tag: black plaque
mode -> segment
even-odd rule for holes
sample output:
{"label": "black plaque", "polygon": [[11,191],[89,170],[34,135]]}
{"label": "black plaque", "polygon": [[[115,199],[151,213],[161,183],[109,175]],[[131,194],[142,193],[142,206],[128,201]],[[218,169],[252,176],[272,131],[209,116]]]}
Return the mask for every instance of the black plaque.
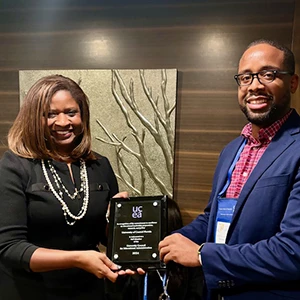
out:
{"label": "black plaque", "polygon": [[128,268],[133,269],[140,267],[146,270],[151,268],[156,269],[160,269],[165,267],[164,263],[160,261],[158,247],[159,242],[164,238],[167,232],[167,196],[154,196],[132,197],[130,199],[118,198],[112,198],[110,206],[109,231],[107,253],[108,257],[114,262],[119,265],[124,269]]}

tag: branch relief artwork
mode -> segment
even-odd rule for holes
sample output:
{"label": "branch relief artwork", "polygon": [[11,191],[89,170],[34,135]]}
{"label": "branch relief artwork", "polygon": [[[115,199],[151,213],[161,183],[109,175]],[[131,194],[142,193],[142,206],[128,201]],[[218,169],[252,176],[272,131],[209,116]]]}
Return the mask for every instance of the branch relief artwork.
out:
{"label": "branch relief artwork", "polygon": [[31,70],[19,72],[20,92],[20,103],[30,87],[41,77],[52,74],[60,74],[71,78],[79,84],[88,96],[90,101],[92,144],[93,150],[109,158],[118,180],[120,191],[125,190],[132,196],[144,196],[164,194],[173,197],[173,181],[175,130],[177,69],[145,69],[135,70],[131,69],[121,70],[114,69],[112,70]]}

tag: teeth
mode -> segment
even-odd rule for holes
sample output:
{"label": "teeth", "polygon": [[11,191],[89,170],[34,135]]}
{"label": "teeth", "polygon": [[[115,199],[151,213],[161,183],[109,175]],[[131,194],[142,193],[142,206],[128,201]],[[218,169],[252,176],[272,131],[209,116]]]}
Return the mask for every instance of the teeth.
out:
{"label": "teeth", "polygon": [[56,131],[56,133],[61,134],[66,134],[70,132],[68,131]]}
{"label": "teeth", "polygon": [[262,100],[251,100],[253,101],[249,101],[249,103],[254,104],[261,104],[266,102],[268,101]]}

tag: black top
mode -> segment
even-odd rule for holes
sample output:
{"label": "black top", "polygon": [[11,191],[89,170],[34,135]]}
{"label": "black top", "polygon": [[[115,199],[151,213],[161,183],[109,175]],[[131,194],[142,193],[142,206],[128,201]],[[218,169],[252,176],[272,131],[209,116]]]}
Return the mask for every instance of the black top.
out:
{"label": "black top", "polygon": [[[101,291],[103,282],[94,275],[77,268],[39,273],[30,272],[29,265],[31,256],[38,247],[65,250],[97,250],[97,245],[101,242],[105,244],[106,240],[106,220],[105,216],[109,199],[118,192],[117,181],[109,162],[106,157],[100,157],[96,160],[86,162],[89,184],[89,200],[87,214],[72,226],[67,225],[59,202],[50,190],[42,170],[40,160],[22,158],[7,150],[0,162],[0,291],[1,299],[39,299],[36,293],[59,295],[58,289],[64,295],[69,295],[70,289],[77,295],[93,289],[101,281]],[[52,161],[57,172],[68,190],[73,193],[74,187],[67,164],[62,162]],[[82,206],[82,198],[73,200],[64,194],[64,200],[72,213],[76,215]],[[80,189],[80,164],[77,162],[72,164],[72,170],[76,188]],[[52,184],[56,188],[52,177],[50,176]],[[16,298],[16,289],[20,298]]]}

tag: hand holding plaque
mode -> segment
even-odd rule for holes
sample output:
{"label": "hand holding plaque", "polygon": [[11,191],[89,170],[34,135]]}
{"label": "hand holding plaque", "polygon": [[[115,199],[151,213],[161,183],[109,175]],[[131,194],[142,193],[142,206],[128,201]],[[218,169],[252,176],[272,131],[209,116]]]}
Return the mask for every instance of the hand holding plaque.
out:
{"label": "hand holding plaque", "polygon": [[130,269],[143,268],[144,270],[149,269],[160,269],[165,267],[164,263],[160,261],[158,247],[159,242],[164,238],[167,232],[167,196],[145,196],[141,197],[131,197],[130,199],[118,198],[112,198],[110,205],[109,230],[107,253],[108,257],[115,263],[122,266],[123,269],[129,268]]}

